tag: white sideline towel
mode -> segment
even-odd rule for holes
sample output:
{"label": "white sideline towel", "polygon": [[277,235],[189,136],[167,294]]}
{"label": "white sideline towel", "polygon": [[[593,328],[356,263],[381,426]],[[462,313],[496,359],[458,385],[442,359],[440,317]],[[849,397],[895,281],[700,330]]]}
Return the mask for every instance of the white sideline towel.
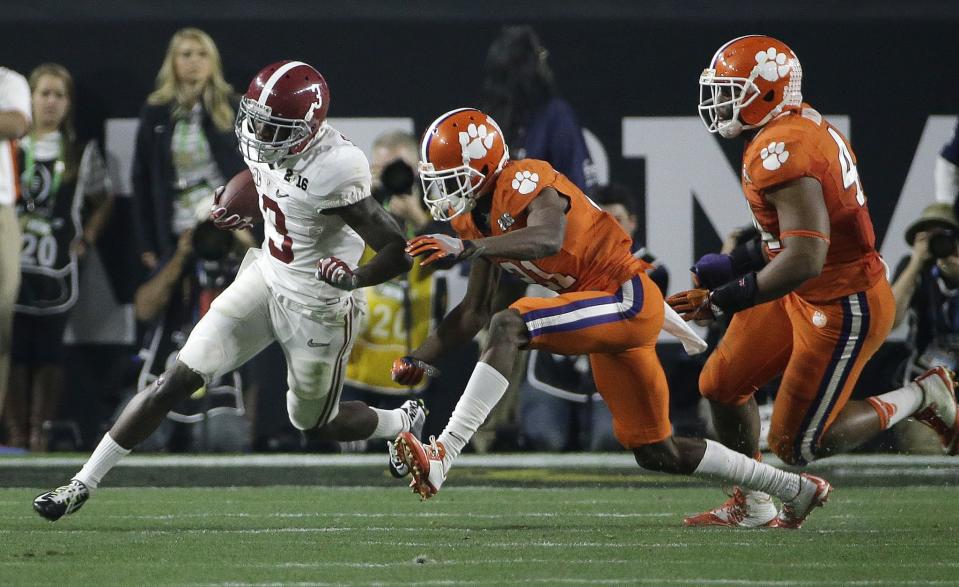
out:
{"label": "white sideline towel", "polygon": [[664,322],[662,330],[678,338],[682,343],[688,355],[695,355],[704,352],[707,348],[707,344],[669,305],[664,302],[665,309]]}

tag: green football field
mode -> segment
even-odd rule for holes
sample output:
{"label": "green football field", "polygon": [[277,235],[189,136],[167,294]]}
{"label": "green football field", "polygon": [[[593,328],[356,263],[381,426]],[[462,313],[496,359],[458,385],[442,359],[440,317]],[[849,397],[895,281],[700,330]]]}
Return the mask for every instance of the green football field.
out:
{"label": "green football field", "polygon": [[826,508],[818,509],[800,531],[766,530],[684,529],[681,517],[720,502],[721,491],[699,487],[449,487],[431,501],[421,502],[401,487],[104,488],[78,513],[53,524],[38,518],[29,508],[35,489],[0,488],[0,585],[354,585],[568,585],[716,585],[852,585],[959,584],[959,487],[948,486],[838,487]]}

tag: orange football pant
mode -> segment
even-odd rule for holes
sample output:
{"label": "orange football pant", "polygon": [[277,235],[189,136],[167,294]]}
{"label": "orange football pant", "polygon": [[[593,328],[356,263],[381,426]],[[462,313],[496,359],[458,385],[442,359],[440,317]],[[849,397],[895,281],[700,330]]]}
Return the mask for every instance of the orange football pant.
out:
{"label": "orange football pant", "polygon": [[663,323],[664,306],[662,296],[657,286],[644,273],[621,285],[617,292],[594,291],[572,292],[549,298],[523,297],[510,306],[522,315],[531,338],[529,347],[563,355],[589,354],[596,387],[612,412],[614,435],[628,449],[662,441],[671,435],[668,386],[664,372],[655,351],[655,344]]}
{"label": "orange football pant", "polygon": [[703,396],[722,404],[744,405],[757,389],[778,375],[784,375],[775,400],[769,440],[770,447],[783,461],[794,464],[804,464],[815,459],[820,440],[846,404],[864,366],[889,334],[895,314],[895,303],[888,280],[882,279],[868,290],[824,303],[811,303],[794,293],[736,314],[716,351],[710,356],[700,377],[700,390]]}

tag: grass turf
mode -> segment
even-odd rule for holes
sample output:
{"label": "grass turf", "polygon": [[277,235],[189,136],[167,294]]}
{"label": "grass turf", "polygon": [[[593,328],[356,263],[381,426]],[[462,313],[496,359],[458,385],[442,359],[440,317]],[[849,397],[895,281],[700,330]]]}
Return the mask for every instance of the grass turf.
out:
{"label": "grass turf", "polygon": [[800,531],[768,530],[688,529],[681,527],[682,516],[717,504],[723,496],[716,488],[592,488],[520,489],[451,486],[425,504],[398,488],[316,488],[312,487],[103,489],[78,513],[53,524],[40,519],[28,507],[36,490],[0,489],[0,585],[43,584],[206,584],[404,584],[408,585],[617,584],[883,585],[959,583],[959,563],[955,559],[959,521],[959,487],[840,488]]}

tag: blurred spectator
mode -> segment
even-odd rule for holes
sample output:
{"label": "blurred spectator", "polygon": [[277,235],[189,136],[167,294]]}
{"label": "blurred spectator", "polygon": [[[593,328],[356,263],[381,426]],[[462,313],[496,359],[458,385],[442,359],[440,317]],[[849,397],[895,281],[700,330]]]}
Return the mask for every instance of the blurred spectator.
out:
{"label": "blurred spectator", "polygon": [[[487,53],[483,86],[482,109],[499,123],[514,160],[529,158],[546,161],[589,194],[595,183],[593,168],[579,122],[570,104],[559,96],[552,71],[548,63],[548,52],[531,26],[505,26],[493,41]],[[520,419],[518,405],[520,393],[507,393],[473,439],[473,444],[481,453],[490,448],[507,449],[516,447]],[[504,308],[527,293],[527,284],[503,272],[493,303],[493,313]],[[518,387],[523,379],[520,374],[526,369],[527,352],[518,352],[513,377],[508,378]],[[575,429],[564,425],[562,431]]]}
{"label": "blurred spectator", "polygon": [[558,95],[553,73],[548,63],[548,52],[531,26],[505,26],[489,48],[486,60],[483,90],[482,109],[500,124],[513,159],[533,158],[546,161],[589,195],[596,182],[593,169],[579,122],[571,105]]}
{"label": "blurred spectator", "polygon": [[937,201],[950,204],[956,204],[959,193],[959,118],[950,142],[945,145],[936,161],[935,174],[935,195]]}
{"label": "blurred spectator", "polygon": [[29,85],[23,76],[7,68],[0,67],[0,412],[2,412],[9,381],[9,365],[12,342],[12,323],[14,307],[20,285],[20,249],[21,245],[20,230],[14,207],[19,194],[19,179],[16,175],[13,142],[27,132],[31,118],[30,93]]}
{"label": "blurred spectator", "polygon": [[56,417],[64,385],[63,360],[63,336],[69,314],[78,297],[78,261],[96,241],[110,214],[113,202],[105,163],[95,141],[83,143],[77,139],[73,124],[74,86],[71,74],[62,65],[47,63],[34,68],[29,81],[32,99],[33,123],[29,135],[20,140],[18,152],[22,196],[16,208],[22,234],[21,283],[14,322],[15,337],[12,354],[11,387],[6,400],[5,418],[10,445],[22,447],[29,445],[30,451],[46,451],[47,441],[43,426]]}
{"label": "blurred spectator", "polygon": [[[354,342],[347,369],[341,401],[359,400],[379,409],[397,409],[403,402],[423,392],[430,381],[425,380],[413,388],[401,386],[391,379],[389,367],[395,358],[407,355],[422,343],[431,329],[437,308],[432,267],[424,268],[415,262],[410,272],[393,280],[360,291],[367,305],[364,323]],[[418,146],[415,136],[401,131],[392,131],[378,136],[373,143],[371,165],[373,195],[397,219],[408,238],[428,232],[437,232],[439,227],[425,208],[414,169],[417,164]],[[384,446],[368,446],[366,441],[351,443],[354,450],[379,450]],[[373,253],[368,247],[361,264]]]}
{"label": "blurred spectator", "polygon": [[156,80],[156,88],[141,111],[133,165],[133,199],[141,259],[148,269],[155,269],[158,258],[168,258],[173,254],[178,235],[194,226],[199,219],[206,217],[212,202],[212,190],[244,169],[233,128],[238,99],[231,86],[224,80],[219,52],[210,36],[196,28],[184,28],[174,33]]}
{"label": "blurred spectator", "polygon": [[[209,308],[212,302],[235,278],[245,251],[256,243],[248,231],[221,231],[208,221],[181,232],[175,249],[169,258],[159,264],[157,271],[135,292],[134,311],[138,320],[150,324],[140,352],[143,363],[137,384],[137,391],[146,388],[173,363],[194,326]],[[166,422],[137,449],[142,450],[185,450],[189,448],[205,450],[238,452],[249,449],[251,441],[251,428],[245,416],[244,385],[239,370],[222,375],[172,410]],[[211,419],[223,415],[232,417]]]}
{"label": "blurred spectator", "polygon": [[905,377],[906,382],[928,369],[940,364],[953,370],[959,367],[959,251],[956,246],[959,241],[959,223],[950,203],[935,203],[926,207],[919,218],[908,227],[905,237],[912,250],[910,255],[902,259],[897,268],[893,288],[896,304],[894,327],[908,319],[909,329],[908,341],[912,355]]}
{"label": "blurred spectator", "polygon": [[637,198],[631,189],[622,184],[616,183],[597,187],[592,197],[598,204],[616,220],[633,241],[631,248],[634,255],[652,264],[654,268],[648,275],[664,294],[668,290],[669,280],[669,273],[667,268],[656,260],[647,248],[634,240],[638,224],[635,211]]}
{"label": "blurred spectator", "polygon": [[[959,227],[952,203],[937,202],[926,207],[918,219],[907,228],[904,239],[912,248],[911,253],[899,262],[892,287],[896,305],[894,328],[907,320],[909,327],[907,342],[909,356],[904,365],[901,381],[895,383],[892,387],[907,383],[929,368],[941,365],[953,371],[959,366],[959,245]],[[908,420],[893,427],[897,447],[902,451],[941,453],[939,442],[930,429]]]}

